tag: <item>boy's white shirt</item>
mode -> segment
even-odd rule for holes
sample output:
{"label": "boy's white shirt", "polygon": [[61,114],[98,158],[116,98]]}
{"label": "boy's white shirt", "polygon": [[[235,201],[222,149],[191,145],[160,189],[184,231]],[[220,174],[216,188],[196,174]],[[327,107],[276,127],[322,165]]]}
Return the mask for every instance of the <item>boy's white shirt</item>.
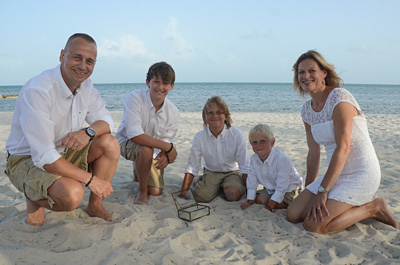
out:
{"label": "boy's white shirt", "polygon": [[[166,98],[165,99],[162,107],[156,112],[150,97],[150,90],[146,90],[138,89],[128,94],[125,101],[123,118],[116,134],[116,137],[120,143],[142,134],[146,134],[154,138],[167,142],[172,142],[178,130],[180,113],[176,106]],[[160,150],[156,149],[155,152],[156,155]]]}
{"label": "boy's white shirt", "polygon": [[249,174],[247,180],[247,200],[254,200],[256,196],[256,191],[259,184],[263,185],[267,190],[269,194],[272,194],[271,199],[278,203],[282,202],[286,192],[289,192],[302,187],[303,179],[295,169],[291,160],[282,152],[278,148],[273,147],[267,159],[263,163],[257,154],[253,154],[250,160],[250,165]]}
{"label": "boy's white shirt", "polygon": [[249,160],[246,143],[243,133],[238,128],[234,127],[228,129],[225,125],[222,132],[216,137],[211,133],[208,126],[206,128],[196,133],[194,137],[190,151],[188,163],[185,169],[185,173],[189,173],[197,176],[201,166],[201,158],[204,157],[204,167],[209,170],[215,172],[229,172],[239,170],[239,174],[248,174],[248,166]]}

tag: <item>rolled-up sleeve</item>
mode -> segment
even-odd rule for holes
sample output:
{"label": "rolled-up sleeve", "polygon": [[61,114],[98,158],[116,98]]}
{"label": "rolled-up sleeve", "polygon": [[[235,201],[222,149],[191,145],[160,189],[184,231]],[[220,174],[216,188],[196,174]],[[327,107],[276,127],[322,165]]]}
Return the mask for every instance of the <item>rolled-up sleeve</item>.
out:
{"label": "rolled-up sleeve", "polygon": [[144,134],[144,131],[142,123],[142,117],[141,113],[142,109],[141,108],[145,106],[140,102],[139,94],[132,92],[126,97],[124,105],[124,119],[126,123],[126,131],[128,139],[130,139],[139,135]]}
{"label": "rolled-up sleeve", "polygon": [[30,147],[31,154],[34,165],[42,169],[44,164],[52,164],[62,156],[57,151],[54,142],[55,137],[54,132],[54,123],[50,118],[51,111],[47,102],[52,102],[51,95],[44,93],[40,90],[31,89],[20,94],[21,100],[25,103],[21,105],[21,111],[20,122],[23,133]]}

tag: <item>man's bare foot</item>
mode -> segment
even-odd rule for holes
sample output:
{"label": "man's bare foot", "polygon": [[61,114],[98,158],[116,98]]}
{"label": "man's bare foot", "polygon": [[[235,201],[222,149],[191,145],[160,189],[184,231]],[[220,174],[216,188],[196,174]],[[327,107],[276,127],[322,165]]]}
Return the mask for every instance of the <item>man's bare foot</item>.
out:
{"label": "man's bare foot", "polygon": [[147,193],[142,194],[139,190],[138,192],[135,199],[134,204],[142,205],[143,204],[147,204]]}
{"label": "man's bare foot", "polygon": [[87,212],[89,216],[94,217],[98,217],[110,222],[112,221],[112,214],[107,211],[103,206],[102,204],[98,206],[89,205],[87,209]]}
{"label": "man's bare foot", "polygon": [[28,199],[26,199],[27,207],[27,214],[26,223],[32,225],[37,226],[41,226],[45,218],[44,213],[44,208],[35,203],[35,202]]}
{"label": "man's bare foot", "polygon": [[379,221],[392,226],[396,228],[397,229],[399,229],[398,225],[396,221],[390,212],[385,201],[381,198],[378,198],[372,201],[372,202],[375,206],[377,209],[375,216],[375,219]]}

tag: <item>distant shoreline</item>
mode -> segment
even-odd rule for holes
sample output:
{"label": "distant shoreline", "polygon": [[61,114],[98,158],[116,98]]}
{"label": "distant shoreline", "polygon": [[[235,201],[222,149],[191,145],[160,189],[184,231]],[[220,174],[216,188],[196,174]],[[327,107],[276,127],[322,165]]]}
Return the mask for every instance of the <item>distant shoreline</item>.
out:
{"label": "distant shoreline", "polygon": [[0,95],[0,99],[3,98],[17,98],[18,96],[18,94],[10,94],[8,95]]}

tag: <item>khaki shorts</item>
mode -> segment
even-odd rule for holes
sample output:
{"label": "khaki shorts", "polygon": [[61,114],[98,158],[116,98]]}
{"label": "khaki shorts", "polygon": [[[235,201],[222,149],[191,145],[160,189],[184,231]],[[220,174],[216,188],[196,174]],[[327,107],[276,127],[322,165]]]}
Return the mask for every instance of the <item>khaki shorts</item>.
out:
{"label": "khaki shorts", "polygon": [[[23,156],[16,156],[10,155],[7,160],[6,169],[5,173],[9,176],[11,183],[29,199],[33,201],[39,201],[37,200],[47,199],[51,208],[54,203],[53,199],[48,195],[47,190],[60,176],[51,173],[34,166],[31,156],[27,155]],[[61,156],[76,166],[86,171],[88,171],[87,157],[90,145],[90,141],[81,151],[75,151],[69,148],[66,153],[61,153]]]}
{"label": "khaki shorts", "polygon": [[[135,161],[138,155],[140,145],[136,144],[129,140],[126,141],[121,143],[120,146],[120,150],[121,156],[122,156],[128,160],[133,161]],[[164,189],[164,181],[163,177],[164,173],[164,170],[158,170],[154,165],[156,161],[154,160],[153,159],[148,180],[148,186]],[[136,177],[134,180],[137,181]]]}
{"label": "khaki shorts", "polygon": [[[301,193],[302,189],[296,189],[290,192],[285,193],[285,195],[283,199],[283,202],[287,203],[288,205]],[[269,200],[271,198],[272,194],[269,194],[265,187],[261,190],[259,190],[255,193],[258,195],[259,194],[266,196],[268,199]]]}
{"label": "khaki shorts", "polygon": [[230,186],[236,187],[240,192],[242,197],[245,194],[246,190],[242,176],[239,173],[239,171],[225,172],[213,172],[208,170],[204,168],[202,178],[196,186],[195,191],[196,195],[200,197],[206,201],[209,202],[219,195],[221,189]]}

